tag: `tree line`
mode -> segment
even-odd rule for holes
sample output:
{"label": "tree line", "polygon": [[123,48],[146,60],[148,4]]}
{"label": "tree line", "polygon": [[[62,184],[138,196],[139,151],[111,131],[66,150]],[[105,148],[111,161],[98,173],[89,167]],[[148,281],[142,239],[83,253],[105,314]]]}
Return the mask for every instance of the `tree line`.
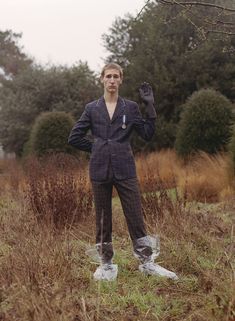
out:
{"label": "tree line", "polygon": [[[115,20],[109,30],[102,37],[104,46],[109,53],[106,62],[115,61],[124,67],[124,82],[121,89],[121,95],[138,102],[142,108],[138,92],[139,85],[144,81],[149,82],[153,87],[158,115],[155,138],[143,148],[147,150],[155,150],[174,146],[180,121],[182,117],[186,102],[193,93],[206,88],[211,88],[225,96],[233,104],[235,100],[235,37],[232,33],[228,35],[214,32],[206,32],[207,26],[204,21],[218,19],[218,8],[209,8],[190,4],[186,1],[165,1],[149,1],[139,15],[135,17],[128,14]],[[0,32],[0,141],[6,151],[15,152],[18,156],[22,155],[25,145],[28,141],[36,118],[43,112],[62,111],[71,114],[75,119],[80,116],[86,103],[98,97],[102,92],[98,77],[89,67],[86,62],[80,62],[72,67],[60,66],[40,66],[31,58],[25,55],[19,43],[22,35],[16,34],[9,30]],[[135,151],[142,151],[143,143],[134,135],[133,142]],[[233,13],[229,17],[226,11],[221,17],[233,26],[235,22]],[[214,0],[209,2],[221,7],[221,2]],[[234,8],[232,1],[228,0],[227,8]],[[202,38],[202,31],[207,36]]]}

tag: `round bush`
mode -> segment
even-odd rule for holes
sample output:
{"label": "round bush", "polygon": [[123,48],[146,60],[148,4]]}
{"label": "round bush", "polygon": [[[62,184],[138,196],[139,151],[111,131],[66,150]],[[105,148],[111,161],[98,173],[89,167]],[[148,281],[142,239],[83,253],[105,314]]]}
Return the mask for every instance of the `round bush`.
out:
{"label": "round bush", "polygon": [[36,118],[35,122],[31,131],[30,138],[26,146],[27,154],[35,154],[38,156],[42,156],[51,153],[75,153],[75,149],[69,145],[67,141],[70,132],[75,122],[71,115],[64,112],[47,112],[41,114]]}
{"label": "round bush", "polygon": [[203,89],[194,93],[193,93],[182,108],[183,109],[178,127],[176,138],[175,146],[177,153],[181,156],[187,156],[199,150],[204,151],[211,154],[224,149],[231,135],[232,111],[232,103],[224,96],[222,94],[211,89]]}

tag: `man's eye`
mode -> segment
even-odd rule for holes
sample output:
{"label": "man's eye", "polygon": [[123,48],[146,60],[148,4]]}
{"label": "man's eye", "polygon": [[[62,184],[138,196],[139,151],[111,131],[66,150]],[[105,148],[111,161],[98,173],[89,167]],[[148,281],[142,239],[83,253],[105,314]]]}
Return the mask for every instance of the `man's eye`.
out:
{"label": "man's eye", "polygon": [[110,75],[105,76],[108,78],[109,78],[113,77]]}

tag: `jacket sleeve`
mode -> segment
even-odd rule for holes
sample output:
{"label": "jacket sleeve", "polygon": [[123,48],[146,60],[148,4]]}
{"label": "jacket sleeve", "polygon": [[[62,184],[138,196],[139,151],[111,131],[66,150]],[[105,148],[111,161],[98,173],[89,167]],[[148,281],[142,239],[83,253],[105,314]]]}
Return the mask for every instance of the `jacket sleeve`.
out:
{"label": "jacket sleeve", "polygon": [[135,104],[134,111],[134,128],[138,135],[145,140],[148,141],[153,137],[155,131],[155,127],[156,113],[155,109],[153,105],[150,108],[150,106],[146,109],[147,113],[147,118],[145,119],[144,120],[141,114],[141,113],[137,104]]}
{"label": "jacket sleeve", "polygon": [[77,148],[82,151],[91,152],[92,148],[92,144],[93,144],[86,136],[87,131],[91,128],[91,121],[90,121],[88,105],[87,105],[83,113],[72,129],[69,136],[68,141],[69,144]]}

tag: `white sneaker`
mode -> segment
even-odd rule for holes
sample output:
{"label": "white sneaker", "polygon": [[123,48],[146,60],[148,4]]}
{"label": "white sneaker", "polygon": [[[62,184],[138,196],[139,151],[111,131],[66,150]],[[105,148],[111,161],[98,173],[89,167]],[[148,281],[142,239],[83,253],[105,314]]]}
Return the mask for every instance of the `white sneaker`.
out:
{"label": "white sneaker", "polygon": [[101,280],[112,281],[116,279],[117,277],[118,272],[118,268],[117,264],[102,264],[104,265],[100,265],[96,270],[93,275],[95,280]]}
{"label": "white sneaker", "polygon": [[143,273],[147,275],[153,275],[165,277],[175,280],[178,280],[178,276],[173,272],[168,270],[153,262],[149,262],[139,265],[139,270]]}

